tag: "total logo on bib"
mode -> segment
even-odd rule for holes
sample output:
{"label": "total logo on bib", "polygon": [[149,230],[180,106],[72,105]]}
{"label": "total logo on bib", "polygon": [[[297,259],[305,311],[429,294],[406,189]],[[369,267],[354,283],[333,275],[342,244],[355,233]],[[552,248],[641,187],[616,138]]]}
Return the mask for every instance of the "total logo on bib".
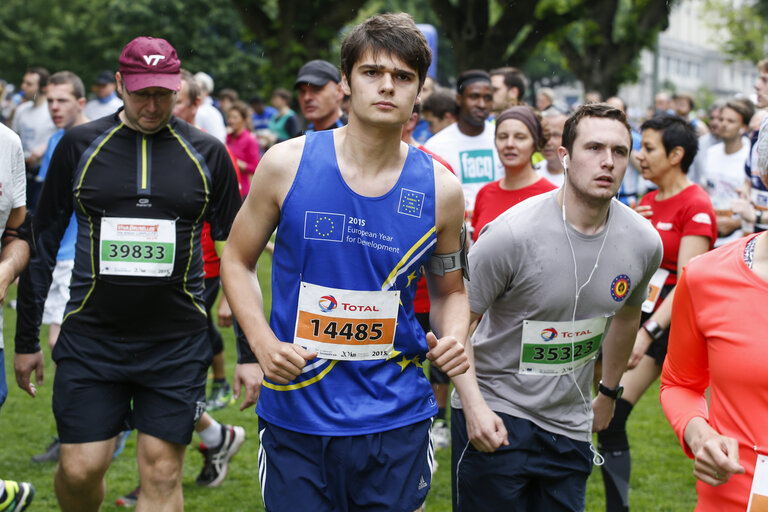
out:
{"label": "total logo on bib", "polygon": [[361,360],[386,359],[392,352],[399,307],[400,291],[360,291],[333,288],[302,282],[300,288],[294,342],[310,350],[318,353],[318,357],[339,360]]}

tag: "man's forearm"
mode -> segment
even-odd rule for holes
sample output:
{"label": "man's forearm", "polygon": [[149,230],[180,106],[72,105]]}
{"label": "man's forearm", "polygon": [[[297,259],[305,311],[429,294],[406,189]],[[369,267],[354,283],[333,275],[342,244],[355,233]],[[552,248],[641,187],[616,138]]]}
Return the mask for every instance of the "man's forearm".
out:
{"label": "man's forearm", "polygon": [[7,288],[25,268],[29,261],[30,253],[29,246],[26,241],[15,238],[6,237],[3,246],[2,251],[0,251],[0,286]]}
{"label": "man's forearm", "polygon": [[634,345],[640,320],[640,307],[620,310],[614,318],[604,338],[603,349],[602,379],[605,386],[615,388],[618,384],[625,370]]}

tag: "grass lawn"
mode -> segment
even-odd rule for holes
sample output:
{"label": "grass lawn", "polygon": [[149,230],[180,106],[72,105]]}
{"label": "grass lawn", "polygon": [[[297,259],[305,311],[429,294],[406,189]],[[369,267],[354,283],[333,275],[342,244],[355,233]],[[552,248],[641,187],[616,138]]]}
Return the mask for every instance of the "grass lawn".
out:
{"label": "grass lawn", "polygon": [[[38,396],[33,400],[16,386],[13,374],[13,341],[15,326],[15,312],[6,305],[3,309],[5,319],[6,367],[9,397],[0,414],[0,478],[30,481],[36,486],[37,494],[29,512],[58,510],[53,488],[54,463],[32,464],[29,457],[42,451],[55,433],[55,425],[50,407],[53,370],[47,343],[42,343],[46,360],[45,383],[38,391]],[[691,511],[696,501],[692,464],[683,454],[658,402],[658,385],[655,385],[640,402],[633,412],[629,425],[630,440],[634,450],[631,499],[631,508],[640,511]],[[228,477],[218,489],[196,488],[194,481],[202,466],[202,458],[195,448],[199,441],[196,436],[188,449],[184,474],[184,492],[186,509],[192,511],[262,511],[257,468],[257,420],[252,410],[240,412],[236,405],[212,413],[219,422],[243,425],[248,433],[246,443],[231,463]],[[135,433],[128,438],[124,452],[115,459],[107,474],[107,491],[102,511],[119,510],[114,504],[116,499],[134,488],[138,480],[135,457],[136,437]],[[440,465],[425,507],[428,512],[450,512],[450,452],[442,449],[437,456]],[[588,481],[587,510],[593,512],[605,510],[600,472],[597,467]],[[231,329],[224,329],[227,370],[230,380],[236,358],[235,342]],[[268,288],[270,261],[263,257],[260,272],[262,283],[268,283],[264,292],[267,308],[271,295]],[[47,340],[47,331],[44,326],[41,339]],[[16,295],[14,286],[9,292],[9,299]]]}

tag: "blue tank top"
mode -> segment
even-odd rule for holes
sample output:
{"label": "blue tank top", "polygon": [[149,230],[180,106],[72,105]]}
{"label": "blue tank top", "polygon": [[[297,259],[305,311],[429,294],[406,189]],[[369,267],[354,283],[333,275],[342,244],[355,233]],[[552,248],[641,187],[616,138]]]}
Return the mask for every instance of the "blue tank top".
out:
{"label": "blue tank top", "polygon": [[436,240],[434,171],[431,157],[411,146],[399,179],[391,190],[379,197],[363,197],[349,188],[339,170],[335,153],[333,130],[307,133],[303,154],[293,184],[284,201],[276,237],[272,278],[272,306],[270,324],[279,340],[294,342],[299,292],[301,282],[338,289],[371,291],[400,290],[393,352],[388,359],[353,361],[317,359],[308,362],[301,375],[287,385],[278,385],[265,378],[256,411],[260,417],[283,428],[314,435],[360,435],[394,429],[429,418],[437,412],[435,400],[422,366],[428,349],[425,336],[415,317],[413,300],[421,268],[433,252]]}

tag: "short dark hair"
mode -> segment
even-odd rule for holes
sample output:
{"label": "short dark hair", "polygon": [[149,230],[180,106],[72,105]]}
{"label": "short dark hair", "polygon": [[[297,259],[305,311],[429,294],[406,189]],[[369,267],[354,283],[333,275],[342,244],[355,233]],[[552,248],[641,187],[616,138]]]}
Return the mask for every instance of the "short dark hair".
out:
{"label": "short dark hair", "polygon": [[78,100],[85,97],[85,87],[80,77],[73,73],[65,70],[66,71],[60,71],[55,73],[48,78],[48,84],[57,85],[66,84],[70,84],[72,88],[72,92],[74,96]]}
{"label": "short dark hair", "polygon": [[250,130],[252,129],[252,119],[250,114],[249,107],[247,104],[240,100],[236,100],[229,109],[226,114],[233,110],[237,111],[243,118],[246,122],[247,129]]}
{"label": "short dark hair", "polygon": [[578,134],[578,124],[585,118],[602,118],[616,120],[622,123],[627,130],[630,140],[630,150],[632,136],[631,131],[631,127],[624,112],[605,103],[591,103],[580,106],[566,121],[564,128],[562,139],[562,144],[571,154],[573,149],[573,144]]}
{"label": "short dark hair", "polygon": [[369,49],[375,58],[382,52],[396,56],[417,72],[420,89],[423,85],[432,59],[432,53],[429,45],[424,35],[416,26],[411,16],[405,13],[391,14],[375,15],[353,28],[351,32],[345,38],[341,48],[341,70],[349,82],[353,67],[364,54]]}
{"label": "short dark hair", "polygon": [[474,69],[470,69],[459,74],[456,80],[456,88],[458,93],[462,94],[468,85],[478,82],[485,82],[489,85],[491,85],[491,76],[484,70]]}
{"label": "short dark hair", "polygon": [[283,88],[278,88],[273,91],[272,95],[280,97],[288,103],[289,103],[293,100],[293,96],[291,92],[287,89]]}
{"label": "short dark hair", "polygon": [[662,142],[667,156],[676,147],[682,147],[684,154],[681,163],[682,172],[686,174],[698,151],[698,138],[692,125],[680,116],[668,114],[659,114],[645,121],[641,126],[641,132],[650,129],[661,133]]}
{"label": "short dark hair", "polygon": [[490,76],[495,76],[500,75],[504,77],[504,83],[507,88],[511,88],[516,87],[518,90],[518,99],[521,100],[524,98],[526,90],[526,80],[524,74],[518,69],[514,67],[500,67],[502,68],[497,68],[490,71]]}
{"label": "short dark hair", "polygon": [[239,100],[239,94],[233,89],[229,88],[225,88],[220,91],[218,95],[219,101],[223,98],[229,99],[234,102]]}
{"label": "short dark hair", "polygon": [[196,103],[197,99],[202,96],[202,85],[198,82],[193,74],[189,71],[185,69],[181,69],[181,80],[187,84],[187,88],[186,90],[188,102],[192,104]]}
{"label": "short dark hair", "polygon": [[37,74],[39,78],[39,82],[38,87],[42,89],[43,87],[47,86],[50,76],[50,72],[46,68],[40,67],[29,67],[25,72],[25,74]]}
{"label": "short dark hair", "polygon": [[456,96],[454,92],[448,89],[438,88],[422,103],[422,112],[430,112],[441,120],[449,113],[456,115],[458,107],[456,100]]}
{"label": "short dark hair", "polygon": [[687,100],[689,105],[689,109],[691,110],[695,110],[695,103],[693,98],[690,94],[684,93],[675,93],[672,97],[673,100],[682,99]]}
{"label": "short dark hair", "polygon": [[754,113],[754,104],[749,100],[745,98],[738,98],[727,101],[723,108],[729,108],[737,112],[741,116],[744,125],[748,125]]}

